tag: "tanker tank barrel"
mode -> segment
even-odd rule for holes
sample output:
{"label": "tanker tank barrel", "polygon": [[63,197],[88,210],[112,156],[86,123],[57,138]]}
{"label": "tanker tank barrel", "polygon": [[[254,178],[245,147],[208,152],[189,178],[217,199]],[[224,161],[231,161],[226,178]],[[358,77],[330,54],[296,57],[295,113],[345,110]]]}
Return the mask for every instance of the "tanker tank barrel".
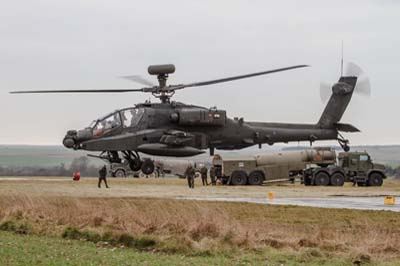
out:
{"label": "tanker tank barrel", "polygon": [[336,162],[336,154],[333,149],[321,148],[322,149],[316,148],[304,150],[294,151],[289,151],[281,152],[270,154],[257,155],[255,158],[257,166],[268,165],[273,165],[285,163],[291,163],[324,164],[330,164]]}

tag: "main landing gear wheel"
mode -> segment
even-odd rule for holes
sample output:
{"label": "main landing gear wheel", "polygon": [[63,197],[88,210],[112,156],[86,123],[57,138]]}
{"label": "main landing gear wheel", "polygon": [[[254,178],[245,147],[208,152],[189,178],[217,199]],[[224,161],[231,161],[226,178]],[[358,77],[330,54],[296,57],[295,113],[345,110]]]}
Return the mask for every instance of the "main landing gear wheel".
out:
{"label": "main landing gear wheel", "polygon": [[247,181],[247,176],[245,172],[243,171],[234,171],[231,175],[231,181],[232,185],[246,185]]}
{"label": "main landing gear wheel", "polygon": [[134,158],[129,161],[129,165],[132,171],[136,171],[135,172],[140,170],[142,166],[142,162],[141,162],[140,158]]}
{"label": "main landing gear wheel", "polygon": [[149,175],[153,173],[155,168],[154,163],[152,160],[147,158],[148,159],[145,159],[142,163],[141,170],[144,174]]}

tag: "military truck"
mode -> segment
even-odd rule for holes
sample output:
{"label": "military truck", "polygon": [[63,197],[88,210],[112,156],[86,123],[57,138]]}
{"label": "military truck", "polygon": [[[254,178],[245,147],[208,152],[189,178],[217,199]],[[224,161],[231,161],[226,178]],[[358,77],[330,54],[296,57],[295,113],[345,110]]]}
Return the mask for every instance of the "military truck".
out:
{"label": "military truck", "polygon": [[129,163],[125,160],[120,161],[122,162],[114,162],[109,164],[109,174],[113,177],[125,177],[132,176],[137,178],[142,177],[154,177],[156,178],[160,176],[160,173],[157,167],[155,168],[153,172],[148,175],[144,174],[141,170],[137,171],[132,171],[130,167],[129,168]]}
{"label": "military truck", "polygon": [[369,154],[365,151],[363,152],[343,152],[339,153],[339,163],[332,164],[321,167],[310,167],[304,171],[303,178],[303,182],[305,185],[328,186],[343,186],[344,182],[352,182],[360,186],[381,186],[386,176],[384,172],[385,167],[381,164],[373,163]]}
{"label": "military truck", "polygon": [[293,180],[297,176],[301,176],[305,168],[310,164],[314,164],[321,167],[325,167],[336,163],[336,152],[330,148],[314,148],[312,149],[297,151],[284,151],[277,153],[252,156],[241,158],[224,158],[220,155],[215,155],[212,161],[213,167],[215,170],[216,176],[223,184],[234,185],[260,185],[266,181],[286,181]]}
{"label": "military truck", "polygon": [[[154,159],[153,161],[155,167],[152,173],[146,175],[140,171],[132,171],[129,165],[129,162],[125,160],[121,160],[121,162],[114,162],[109,164],[109,172],[111,176],[116,177],[125,177],[129,176],[138,177],[156,177],[154,178],[163,177],[166,175],[174,175],[180,178],[185,178],[185,172],[188,165],[195,165],[194,161],[184,160],[160,159]],[[196,169],[196,176],[199,176],[199,171],[200,170]],[[198,164],[199,166],[202,164]]]}

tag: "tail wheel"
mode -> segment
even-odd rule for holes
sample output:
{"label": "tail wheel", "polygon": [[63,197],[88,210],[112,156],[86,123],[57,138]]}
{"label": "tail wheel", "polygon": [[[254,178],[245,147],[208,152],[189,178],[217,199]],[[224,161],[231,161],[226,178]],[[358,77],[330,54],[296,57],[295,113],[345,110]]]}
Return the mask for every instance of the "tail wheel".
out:
{"label": "tail wheel", "polygon": [[149,175],[153,173],[155,168],[154,163],[151,159],[145,159],[142,163],[141,167],[141,171],[146,175]]}
{"label": "tail wheel", "polygon": [[330,181],[330,179],[329,175],[325,172],[321,172],[323,171],[319,172],[318,172],[315,177],[315,185],[318,186],[328,186]]}
{"label": "tail wheel", "polygon": [[247,174],[243,171],[234,171],[231,175],[231,183],[236,186],[237,185],[246,185],[247,181]]}
{"label": "tail wheel", "polygon": [[134,158],[129,161],[129,165],[132,171],[136,171],[135,172],[140,170],[142,166],[142,163],[140,159],[138,158]]}
{"label": "tail wheel", "polygon": [[262,185],[262,184],[264,180],[264,174],[260,171],[255,171],[251,172],[248,178],[248,181],[250,185]]}
{"label": "tail wheel", "polygon": [[368,178],[368,183],[366,183],[370,186],[382,186],[383,182],[383,178],[382,174],[375,172],[374,172],[370,174]]}
{"label": "tail wheel", "polygon": [[116,172],[115,170],[114,177],[126,177],[126,174],[124,170],[120,169],[119,168]]}
{"label": "tail wheel", "polygon": [[338,172],[339,173],[334,173],[330,178],[330,184],[333,186],[343,186],[344,184],[345,178],[343,174]]}

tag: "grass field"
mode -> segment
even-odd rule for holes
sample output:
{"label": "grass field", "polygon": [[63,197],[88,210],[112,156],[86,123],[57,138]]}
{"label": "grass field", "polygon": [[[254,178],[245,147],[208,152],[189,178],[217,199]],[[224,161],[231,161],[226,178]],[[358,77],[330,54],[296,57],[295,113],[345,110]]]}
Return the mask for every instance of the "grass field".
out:
{"label": "grass field", "polygon": [[[139,265],[155,266],[174,265],[195,265],[199,266],[206,265],[241,265],[245,266],[250,265],[286,266],[309,265],[333,265],[337,266],[350,265],[354,265],[351,261],[338,257],[327,258],[314,251],[292,254],[285,254],[272,249],[263,252],[251,253],[241,253],[229,255],[189,256],[178,254],[174,255],[150,252],[140,252],[135,250],[124,248],[100,248],[92,243],[75,240],[66,240],[57,238],[42,236],[23,236],[11,233],[4,232],[0,232],[0,265],[7,266],[46,265]],[[390,266],[392,262],[375,264],[377,265]]]}
{"label": "grass field", "polygon": [[81,182],[74,182],[64,179],[44,180],[0,181],[0,265],[125,265],[171,265],[352,265],[356,259],[371,265],[400,265],[400,214],[395,212],[350,210],[287,206],[277,206],[245,203],[203,202],[175,200],[174,196],[195,195],[228,195],[233,197],[246,195],[265,196],[266,191],[275,190],[280,196],[329,195],[339,193],[373,195],[385,193],[399,193],[400,184],[395,181],[386,182],[384,188],[308,188],[297,185],[247,188],[222,187],[187,189],[184,180],[172,179],[110,179],[111,189],[96,189],[96,179],[85,179]]}

